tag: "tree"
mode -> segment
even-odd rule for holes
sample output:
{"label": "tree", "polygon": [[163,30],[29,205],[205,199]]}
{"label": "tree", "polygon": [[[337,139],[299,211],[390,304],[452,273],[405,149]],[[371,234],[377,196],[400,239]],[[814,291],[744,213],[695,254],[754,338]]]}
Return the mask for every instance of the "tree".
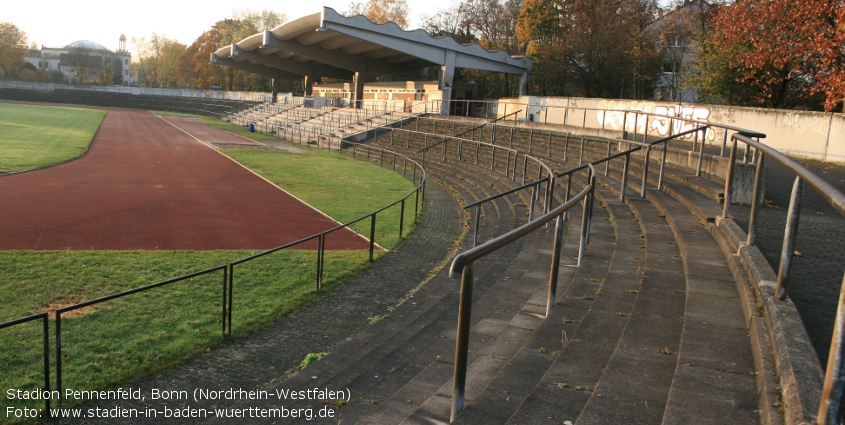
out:
{"label": "tree", "polygon": [[834,110],[845,98],[845,7],[845,0],[739,0],[733,4],[722,7],[713,18],[715,30],[711,39],[712,49],[730,49],[734,54],[727,65],[727,71],[737,73],[736,81],[748,85],[758,104],[772,107],[789,108],[805,105],[811,107],[823,104],[826,111]]}
{"label": "tree", "polygon": [[709,23],[710,15],[715,6],[705,0],[675,0],[674,9],[661,14],[647,29],[656,37],[656,46],[663,60],[663,70],[660,80],[660,86],[662,90],[658,95],[658,100],[682,101],[684,92],[693,89],[697,92],[697,99],[702,97],[697,84],[691,84],[693,80],[698,78],[698,74],[691,72],[704,47],[700,41],[708,37],[711,30]]}
{"label": "tree", "polygon": [[393,22],[403,29],[407,29],[409,25],[408,19],[409,11],[407,0],[368,0],[365,2],[353,2],[348,6],[348,10],[342,14],[348,16],[363,15],[368,18],[371,22],[378,24],[389,22]]}
{"label": "tree", "polygon": [[287,16],[283,13],[279,13],[267,10],[257,12],[247,11],[235,11],[233,19],[226,19],[216,22],[212,27],[197,38],[178,58],[177,72],[180,83],[187,86],[206,89],[216,87],[232,90],[268,90],[271,82],[265,77],[236,70],[232,68],[210,64],[209,61],[212,53],[225,46],[239,41],[257,32],[271,29],[285,22]]}
{"label": "tree", "polygon": [[572,95],[592,97],[606,97],[643,98],[651,96],[651,88],[659,71],[659,58],[655,51],[653,37],[645,30],[656,14],[657,5],[655,0],[527,0],[517,23],[519,40],[528,45],[528,53],[534,58],[537,69],[534,85],[539,86],[544,95]]}
{"label": "tree", "polygon": [[133,37],[132,41],[136,48],[136,58],[139,63],[139,82],[148,87],[176,87],[178,80],[177,68],[179,63],[179,58],[186,49],[185,45],[154,32],[150,39]]}
{"label": "tree", "polygon": [[434,15],[423,15],[421,28],[433,37],[442,37],[446,36],[451,37],[460,43],[466,44],[476,41],[475,37],[470,28],[470,20],[469,9],[464,3],[458,3],[446,10],[438,9]]}
{"label": "tree", "polygon": [[26,53],[28,41],[25,32],[21,30],[13,24],[5,21],[0,21],[0,78],[5,78],[14,77],[16,72],[25,64],[24,56]]}

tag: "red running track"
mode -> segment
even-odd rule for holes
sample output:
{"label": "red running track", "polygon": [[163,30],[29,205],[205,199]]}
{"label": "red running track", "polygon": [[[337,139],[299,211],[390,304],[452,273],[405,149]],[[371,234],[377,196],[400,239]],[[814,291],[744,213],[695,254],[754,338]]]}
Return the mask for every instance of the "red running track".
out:
{"label": "red running track", "polygon": [[[157,250],[267,249],[285,244],[334,227],[337,223],[170,124],[147,111],[109,110],[87,153],[77,160],[45,169],[0,177],[0,249],[53,250]],[[367,240],[344,228],[327,236],[327,249],[364,249],[368,247]],[[300,247],[311,249],[317,248],[315,242]]]}

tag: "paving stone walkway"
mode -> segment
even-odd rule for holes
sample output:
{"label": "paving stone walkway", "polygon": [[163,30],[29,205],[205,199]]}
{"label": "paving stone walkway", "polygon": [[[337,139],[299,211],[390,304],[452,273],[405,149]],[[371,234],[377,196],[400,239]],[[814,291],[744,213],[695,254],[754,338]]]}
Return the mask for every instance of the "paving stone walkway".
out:
{"label": "paving stone walkway", "polygon": [[[236,342],[161,374],[129,386],[147,392],[154,388],[161,390],[186,390],[191,395],[195,388],[215,390],[265,388],[287,377],[309,353],[331,352],[332,348],[369,323],[371,319],[389,313],[389,308],[403,300],[433,273],[435,268],[450,258],[456,240],[462,231],[463,214],[454,199],[442,188],[430,183],[426,188],[425,201],[426,206],[417,230],[396,250],[384,256],[362,275],[330,293],[319,302],[297,313],[284,318],[268,329]],[[152,401],[148,399],[144,402],[119,403],[120,407],[144,410],[148,407],[163,411],[164,405],[171,409],[227,407],[227,402],[182,400],[166,400]],[[156,419],[139,418],[120,422],[143,424],[147,423],[166,424],[196,423],[201,419],[162,418],[160,414]],[[113,424],[115,419],[85,419],[61,422],[79,424]],[[112,408],[115,403],[104,403],[85,407]]]}
{"label": "paving stone walkway", "polygon": [[[845,265],[845,252],[842,248],[842,236],[845,229],[845,218],[811,188],[805,186],[795,249],[802,255],[794,259],[789,293],[802,318],[822,365],[827,363],[833,327]],[[789,201],[795,175],[779,164],[770,161],[765,164],[767,174],[765,199],[771,201],[771,206],[761,208],[756,235],[756,243],[774,270],[778,270]],[[799,159],[801,163],[841,191],[845,193],[845,166]],[[749,207],[733,206],[732,212],[738,224],[745,230],[748,225]]]}

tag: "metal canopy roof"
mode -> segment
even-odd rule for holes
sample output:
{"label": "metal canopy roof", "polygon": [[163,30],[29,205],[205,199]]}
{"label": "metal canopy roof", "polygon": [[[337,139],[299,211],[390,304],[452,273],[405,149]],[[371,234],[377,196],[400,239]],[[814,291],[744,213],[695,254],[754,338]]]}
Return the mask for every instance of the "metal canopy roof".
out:
{"label": "metal canopy roof", "polygon": [[271,30],[252,35],[234,44],[221,48],[212,54],[211,62],[271,77],[289,79],[326,77],[350,79],[353,73],[373,73],[417,78],[423,68],[433,66],[453,68],[466,68],[523,75],[527,75],[533,64],[531,59],[524,57],[512,57],[503,51],[488,51],[476,43],[464,45],[449,37],[435,38],[420,29],[409,31],[402,30],[395,23],[375,24],[363,16],[344,17],[331,8],[323,7],[322,12],[309,15],[281,25]]}

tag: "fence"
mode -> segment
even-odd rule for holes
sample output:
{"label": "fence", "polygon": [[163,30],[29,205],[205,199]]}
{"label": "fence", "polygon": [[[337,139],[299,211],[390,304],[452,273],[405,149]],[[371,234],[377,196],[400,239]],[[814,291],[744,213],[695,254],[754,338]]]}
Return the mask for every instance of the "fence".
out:
{"label": "fence", "polygon": [[112,93],[138,95],[144,95],[178,97],[209,99],[261,102],[272,102],[272,93],[210,90],[173,89],[115,86],[82,86],[65,84],[45,83],[37,83],[0,80],[0,88],[43,91],[70,90]]}
{"label": "fence", "polygon": [[[401,239],[406,229],[405,220],[407,202],[413,202],[413,220],[417,221],[424,196],[426,178],[425,171],[419,163],[403,155],[367,146],[346,142],[341,145],[340,153],[368,160],[380,158],[379,165],[385,166],[385,152],[392,155],[394,161],[390,164],[395,172],[397,159],[404,159],[402,166],[404,175],[411,173],[416,188],[402,198],[373,212],[308,237],[228,263],[163,281],[56,309],[55,314],[55,370],[57,395],[63,392],[63,362],[69,361],[65,341],[68,337],[67,325],[63,325],[62,316],[92,308],[110,309],[121,316],[134,315],[139,326],[148,327],[150,322],[169,312],[144,312],[150,303],[126,301],[128,297],[158,293],[179,284],[190,285],[191,300],[207,298],[205,305],[189,306],[195,309],[203,308],[220,309],[219,317],[221,338],[232,334],[234,300],[237,295],[235,288],[240,284],[236,276],[236,268],[283,250],[315,242],[317,246],[311,276],[317,291],[321,288],[324,280],[327,239],[332,234],[360,222],[369,223],[369,236],[368,261],[373,261],[376,245],[376,229],[378,216],[398,206],[400,215],[397,233]],[[47,312],[1,323],[0,329],[17,327],[38,320],[43,321],[42,337],[44,349],[43,373],[44,377],[44,390],[50,394],[50,375],[48,315]],[[73,335],[98,334],[103,331],[113,334],[120,331],[113,329],[98,329],[91,323],[80,321],[71,329]],[[86,341],[78,341],[79,350],[96,350],[97,346]],[[215,274],[222,283],[217,291],[211,290]],[[206,283],[209,287],[203,292],[197,282],[202,278],[209,279]],[[219,304],[211,304],[211,292],[219,293]],[[75,364],[73,369],[89,372],[86,368],[92,366]],[[114,306],[114,300],[124,300],[129,307]],[[49,412],[51,398],[45,400],[45,412]],[[209,327],[211,323],[200,324],[195,327]],[[56,398],[56,406],[60,405],[60,398]],[[143,313],[145,320],[138,319]],[[76,356],[70,356],[71,362]]]}

